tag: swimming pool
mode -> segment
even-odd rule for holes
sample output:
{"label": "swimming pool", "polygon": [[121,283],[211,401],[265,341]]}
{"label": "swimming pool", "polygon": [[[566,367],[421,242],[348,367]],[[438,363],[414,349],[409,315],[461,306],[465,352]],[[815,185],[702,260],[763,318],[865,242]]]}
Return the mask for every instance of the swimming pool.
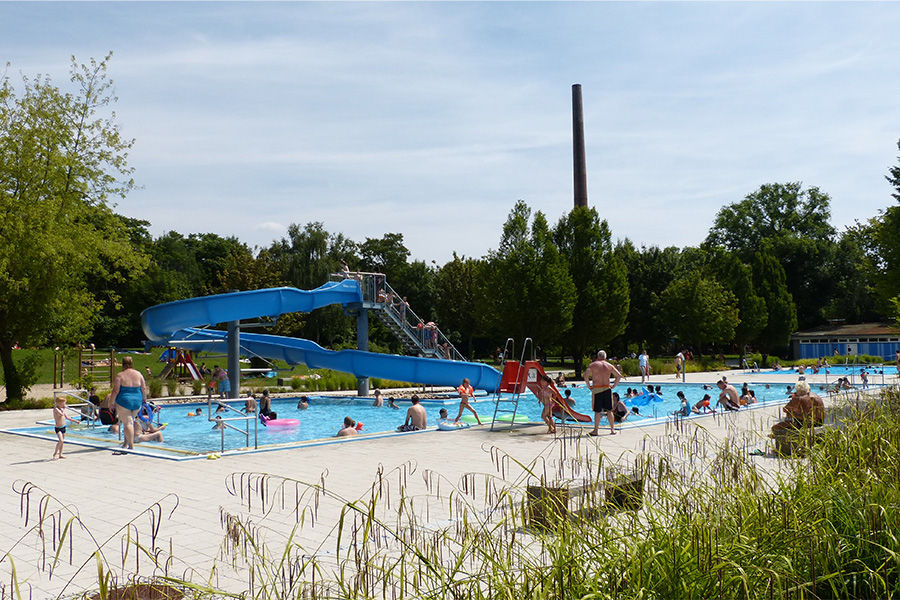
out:
{"label": "swimming pool", "polygon": [[[846,376],[858,376],[861,371],[864,370],[868,373],[870,380],[877,377],[880,382],[882,375],[887,379],[897,378],[897,370],[896,366],[884,366],[879,364],[869,365],[841,365],[829,365],[826,372],[825,368],[820,368],[818,375],[828,375],[829,379]],[[797,367],[791,367],[775,371],[771,369],[764,369],[758,372],[762,375],[773,374],[798,374]],[[812,375],[813,371],[811,367],[806,367],[803,375]]]}
{"label": "swimming pool", "polygon": [[[279,448],[301,444],[332,442],[346,415],[363,424],[362,433],[392,435],[405,418],[409,400],[396,400],[401,409],[372,407],[372,400],[353,397],[309,396],[309,409],[297,409],[298,398],[274,398],[271,405],[281,419],[298,419],[299,426],[286,428],[264,427],[255,420],[245,421],[233,420],[228,423],[246,431],[249,424],[249,437],[228,428],[224,435],[224,451],[231,451]],[[206,402],[163,406],[155,421],[168,423],[164,431],[165,443],[146,442],[137,446],[142,453],[173,458],[191,458],[223,451],[222,431],[213,429],[214,422],[209,420],[208,407]],[[661,396],[645,403],[646,398],[626,399],[626,407],[638,406],[641,415],[630,415],[625,426],[630,427],[651,423],[671,415],[681,405],[675,394],[681,389],[692,406],[708,392],[714,406],[719,390],[711,385],[670,383],[659,384]],[[119,436],[108,432],[105,426],[90,427],[77,425],[68,427],[67,443],[114,448],[121,442]],[[444,398],[423,400],[431,427],[438,425],[440,408],[447,408],[451,418],[455,417],[458,406],[458,397],[448,393]],[[779,384],[750,384],[761,403],[786,401],[787,390]],[[520,396],[518,415],[532,422],[540,423],[541,406],[530,392]],[[569,388],[575,401],[574,410],[592,416],[589,390],[583,385]],[[480,395],[473,404],[484,423],[491,423],[495,406],[491,396]],[[10,431],[55,440],[51,423],[39,426]],[[617,388],[623,396],[628,387],[639,387],[626,381]],[[244,400],[227,402],[230,407],[238,410],[244,406]],[[233,410],[221,414],[225,419],[239,417]],[[187,416],[200,408],[203,416]]]}
{"label": "swimming pool", "polygon": [[[691,406],[701,400],[706,393],[711,396],[711,406],[714,407],[720,392],[714,384],[687,383],[673,383],[653,384],[654,388],[659,387],[661,394],[651,399],[646,397],[624,398],[628,388],[640,390],[640,384],[623,381],[615,388],[623,399],[627,407],[637,406],[641,415],[629,415],[628,422],[658,418],[668,416],[680,408],[680,401],[677,397],[677,392],[682,391]],[[753,390],[760,403],[777,402],[786,402],[789,394],[786,389],[787,385],[756,383],[749,383],[749,389]],[[572,391],[572,396],[576,401],[574,409],[580,413],[591,414],[591,397],[588,388],[582,384],[574,388],[566,388]],[[539,420],[540,408],[538,404],[535,415],[533,420]],[[524,404],[535,404],[533,396]],[[735,386],[740,394],[741,383]]]}

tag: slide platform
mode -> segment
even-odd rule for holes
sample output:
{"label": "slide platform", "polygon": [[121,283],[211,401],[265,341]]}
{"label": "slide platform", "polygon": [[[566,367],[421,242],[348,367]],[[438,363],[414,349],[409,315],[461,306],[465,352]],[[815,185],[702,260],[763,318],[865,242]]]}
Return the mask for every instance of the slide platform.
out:
{"label": "slide platform", "polygon": [[[527,387],[537,398],[540,390],[539,379],[546,373],[538,361],[528,361],[521,363],[510,361],[505,364],[500,386],[501,391],[511,393],[521,393]],[[580,422],[593,422],[593,417],[575,411],[565,400],[552,381],[550,388],[554,397],[553,416],[562,420],[570,419]]]}
{"label": "slide platform", "polygon": [[[142,325],[147,338],[157,343],[169,343],[179,340],[191,340],[191,348],[197,351],[224,352],[227,347],[225,331],[196,328],[236,320],[275,317],[288,312],[306,312],[332,304],[351,304],[363,301],[357,281],[330,282],[314,290],[306,291],[293,288],[274,288],[201,297],[167,303],[146,309],[142,314]],[[357,377],[371,377],[440,386],[458,386],[463,378],[469,378],[473,388],[494,392],[500,375],[493,367],[479,363],[374,353],[355,350],[330,351],[309,340],[272,335],[240,332],[241,350],[272,360],[283,360],[289,364],[304,364],[311,368],[325,368],[352,374]]]}

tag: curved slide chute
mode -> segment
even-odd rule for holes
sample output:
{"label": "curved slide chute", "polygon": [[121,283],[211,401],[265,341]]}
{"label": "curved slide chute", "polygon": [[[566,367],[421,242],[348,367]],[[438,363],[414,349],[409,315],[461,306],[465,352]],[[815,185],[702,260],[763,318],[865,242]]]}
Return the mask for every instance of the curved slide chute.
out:
{"label": "curved slide chute", "polygon": [[154,343],[167,343],[174,333],[185,328],[211,326],[229,321],[269,317],[274,318],[289,312],[311,312],[315,309],[334,304],[362,303],[362,294],[358,283],[351,279],[338,282],[331,282],[310,291],[287,287],[235,292],[181,300],[158,305],[144,310],[141,315],[143,331]]}
{"label": "curved slide chute", "polygon": [[[200,297],[163,304],[146,309],[142,314],[142,324],[145,334],[156,343],[169,343],[175,340],[191,340],[191,348],[201,351],[226,351],[225,331],[196,328],[235,320],[277,316],[290,312],[306,312],[332,304],[349,304],[362,302],[362,298],[358,283],[351,280],[330,283],[310,291],[287,288],[275,288]],[[312,368],[325,368],[353,374],[358,377],[372,377],[441,386],[456,386],[465,378],[469,378],[473,388],[494,392],[500,374],[490,366],[478,363],[374,353],[355,350],[330,351],[309,340],[264,334],[242,333],[240,337],[241,349],[272,360],[283,360],[290,364],[304,364]]]}

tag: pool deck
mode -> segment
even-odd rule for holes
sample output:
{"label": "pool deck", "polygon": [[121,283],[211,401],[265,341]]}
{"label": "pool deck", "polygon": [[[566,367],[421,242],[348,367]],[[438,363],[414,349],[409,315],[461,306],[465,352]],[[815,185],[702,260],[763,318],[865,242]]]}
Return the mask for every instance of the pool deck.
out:
{"label": "pool deck", "polygon": [[[217,560],[224,537],[219,508],[236,515],[248,515],[247,501],[229,494],[225,480],[234,473],[266,473],[315,484],[324,476],[328,492],[347,500],[367,498],[380,471],[395,483],[405,471],[409,493],[423,493],[425,472],[439,473],[448,486],[456,484],[469,473],[499,474],[497,453],[506,453],[524,464],[544,456],[546,464],[575,447],[587,457],[604,453],[614,461],[623,461],[647,447],[648,442],[662,444],[672,423],[622,429],[613,437],[603,428],[599,437],[588,437],[580,427],[566,427],[566,441],[547,435],[543,424],[491,432],[488,425],[452,432],[433,431],[368,438],[362,436],[340,443],[254,454],[226,455],[220,459],[177,462],[68,445],[65,460],[51,461],[53,442],[14,435],[0,435],[3,450],[0,471],[0,598],[10,597],[10,552],[24,598],[68,597],[81,590],[96,588],[97,566],[92,560],[79,570],[95,548],[90,537],[80,531],[74,536],[73,547],[76,565],[60,564],[52,578],[37,569],[42,550],[35,534],[27,531],[34,526],[33,514],[43,493],[51,494],[50,511],[62,506],[77,512],[96,541],[120,540],[123,526],[134,520],[141,527],[142,543],[149,543],[147,509],[157,502],[164,509],[156,544],[166,550],[173,547],[173,572],[183,576],[185,569],[195,569],[201,582],[217,563],[216,585],[232,591],[247,590],[247,571]],[[768,428],[777,418],[781,404],[683,421],[691,427],[702,427],[713,440],[740,439],[743,448],[765,447]],[[308,548],[334,551],[334,531],[343,503],[333,499],[319,504],[315,528],[304,527],[299,539]],[[747,373],[729,370],[728,381],[739,388],[744,381],[785,386],[797,382],[796,372]],[[35,422],[52,418],[50,410],[0,412],[0,429],[32,426]],[[265,517],[263,523],[276,533],[288,533],[295,519],[277,510]],[[36,486],[31,499],[32,518],[25,527],[18,491],[26,481]],[[688,373],[688,383],[715,383],[720,373]],[[120,544],[115,541],[106,546],[106,555],[114,565],[119,558]],[[764,468],[777,468],[777,459],[755,455],[750,458]],[[652,383],[677,383],[673,375],[651,376]],[[521,485],[522,474],[504,469],[505,477]],[[824,383],[824,375],[805,375],[810,385]],[[622,388],[641,383],[634,377],[622,381]],[[257,511],[253,513],[255,524],[262,520]],[[869,381],[881,384],[880,375]]]}

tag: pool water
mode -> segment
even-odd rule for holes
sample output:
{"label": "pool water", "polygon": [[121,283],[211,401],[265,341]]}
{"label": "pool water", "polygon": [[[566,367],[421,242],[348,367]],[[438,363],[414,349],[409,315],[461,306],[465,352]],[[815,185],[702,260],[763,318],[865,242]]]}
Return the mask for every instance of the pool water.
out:
{"label": "pool water", "polygon": [[[852,375],[858,377],[860,372],[864,369],[868,374],[871,382],[877,377],[880,382],[882,375],[887,379],[897,377],[897,366],[868,365],[842,365],[829,365],[827,369],[827,374],[830,382],[832,378]],[[763,369],[760,374],[798,374],[796,366],[789,368],[784,368],[779,371],[774,371],[771,369]],[[806,367],[804,375],[812,375],[813,371],[810,367]],[[820,369],[818,375],[826,375],[825,369]]]}
{"label": "pool water", "polygon": [[[706,393],[710,395],[711,407],[715,407],[720,392],[715,385],[694,383],[680,383],[654,384],[654,388],[659,387],[661,394],[657,396],[639,396],[632,398],[625,398],[626,389],[630,388],[640,390],[640,383],[632,384],[626,381],[619,384],[615,391],[619,393],[628,408],[637,407],[641,414],[628,416],[628,422],[650,419],[668,416],[680,408],[681,404],[676,394],[682,390],[691,407],[700,401]],[[751,383],[748,388],[753,390],[760,403],[787,401],[789,395],[786,389],[788,385]],[[572,398],[576,400],[574,410],[591,416],[591,396],[588,387],[581,385],[574,388],[566,388],[572,391]],[[523,395],[524,405],[536,404],[533,396],[528,399]],[[540,406],[537,405],[534,420],[540,420]],[[737,385],[736,389],[741,393],[741,385]],[[565,389],[559,390],[564,393]]]}
{"label": "pool water", "polygon": [[[309,409],[297,409],[298,398],[273,398],[272,407],[279,419],[297,419],[300,423],[295,427],[266,427],[254,420],[228,422],[243,431],[249,427],[249,439],[241,432],[225,429],[224,446],[225,451],[258,447],[267,448],[333,438],[342,427],[345,415],[363,424],[361,433],[390,433],[404,422],[409,401],[397,400],[400,409],[373,407],[371,399],[347,398],[328,396],[309,396]],[[165,405],[153,421],[168,423],[163,433],[165,440],[163,444],[152,442],[138,444],[140,449],[154,453],[170,453],[203,454],[222,451],[222,431],[212,429],[215,422],[209,421],[208,404]],[[660,385],[661,396],[650,399],[642,397],[625,399],[626,407],[638,406],[641,415],[630,415],[625,426],[632,426],[669,416],[681,406],[675,392],[683,391],[691,406],[708,393],[714,406],[719,393],[715,386],[673,383]],[[70,426],[67,440],[98,443],[107,447],[118,445],[119,436],[107,432],[106,426],[92,427]],[[428,414],[430,427],[438,425],[440,408],[447,408],[450,418],[455,418],[458,408],[458,397],[449,394],[442,399],[421,401]],[[777,384],[750,384],[761,403],[785,402],[788,395],[785,386]],[[533,393],[525,393],[520,396],[517,418],[540,423],[541,407]],[[592,417],[590,392],[584,385],[569,388],[575,401],[574,410]],[[483,423],[490,423],[493,417],[495,405],[491,396],[480,395],[473,404]],[[52,427],[47,425],[17,431],[55,440]],[[226,403],[239,411],[244,405],[243,399]],[[637,387],[626,382],[616,388],[623,397],[628,387]],[[226,419],[242,416],[232,410],[220,414]],[[462,420],[474,420],[467,410]],[[199,408],[203,415],[188,417]]]}

